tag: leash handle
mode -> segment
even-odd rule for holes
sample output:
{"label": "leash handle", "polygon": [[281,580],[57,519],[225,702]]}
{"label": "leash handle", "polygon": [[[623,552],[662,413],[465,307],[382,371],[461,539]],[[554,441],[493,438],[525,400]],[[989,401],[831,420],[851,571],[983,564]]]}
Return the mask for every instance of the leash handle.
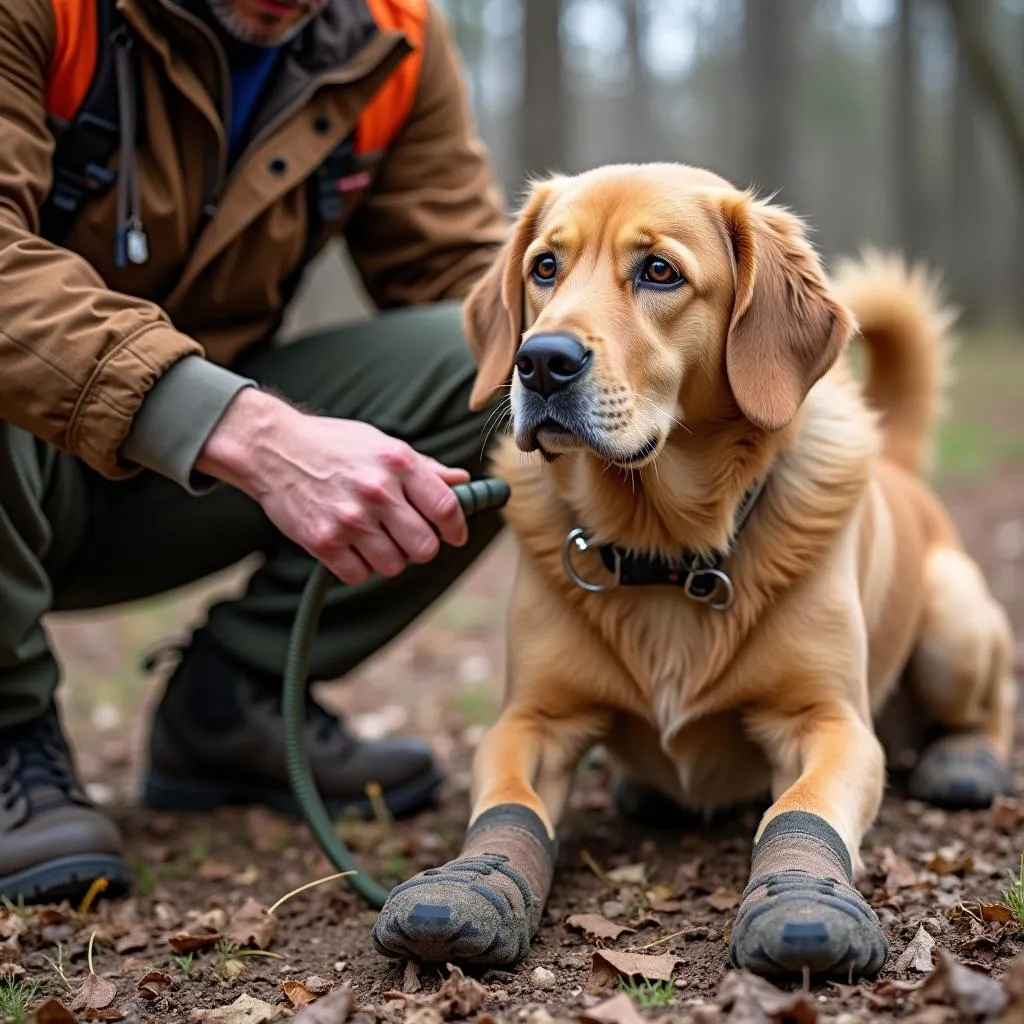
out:
{"label": "leash handle", "polygon": [[482,478],[463,484],[454,485],[453,489],[459,501],[464,513],[467,517],[481,511],[502,508],[510,498],[510,485],[500,478]]}

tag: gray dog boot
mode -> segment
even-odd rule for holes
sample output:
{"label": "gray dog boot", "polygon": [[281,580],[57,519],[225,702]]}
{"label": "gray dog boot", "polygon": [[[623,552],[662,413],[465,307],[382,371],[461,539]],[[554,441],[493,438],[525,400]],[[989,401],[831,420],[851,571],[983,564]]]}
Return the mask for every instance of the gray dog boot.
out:
{"label": "gray dog boot", "polygon": [[983,809],[989,807],[997,796],[1012,796],[1012,785],[1009,770],[999,759],[988,737],[978,731],[966,731],[944,736],[929,744],[920,757],[909,780],[909,793],[913,797],[936,806],[951,809]]}
{"label": "gray dog boot", "polygon": [[731,936],[731,957],[734,965],[761,975],[831,975],[845,978],[878,973],[888,956],[888,945],[877,916],[851,883],[852,873],[850,857],[840,836],[822,817],[808,812],[790,811],[771,820],[753,850],[750,878],[737,912]]}
{"label": "gray dog boot", "polygon": [[464,962],[491,966],[512,966],[524,957],[537,930],[553,875],[556,847],[536,813],[520,804],[504,804],[485,811],[470,827],[460,857],[438,868],[427,869],[392,890],[372,930],[373,945],[382,955],[428,963]]}

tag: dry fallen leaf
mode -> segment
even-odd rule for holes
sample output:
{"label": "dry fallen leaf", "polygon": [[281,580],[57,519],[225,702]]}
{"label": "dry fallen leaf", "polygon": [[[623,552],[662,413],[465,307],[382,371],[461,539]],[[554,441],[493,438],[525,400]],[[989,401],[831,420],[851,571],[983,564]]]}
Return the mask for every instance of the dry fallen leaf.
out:
{"label": "dry fallen leaf", "polygon": [[995,828],[1003,832],[1013,834],[1017,833],[1024,824],[1024,808],[1018,799],[998,795],[992,803],[992,821]]}
{"label": "dry fallen leaf", "polygon": [[226,862],[209,859],[202,862],[199,866],[196,873],[200,878],[210,881],[220,881],[231,877],[235,872],[235,867],[231,864]]}
{"label": "dry fallen leaf", "polygon": [[280,853],[287,844],[291,835],[291,828],[284,818],[262,807],[252,807],[247,816],[247,823],[255,851],[261,853]]}
{"label": "dry fallen leaf", "polygon": [[168,973],[157,970],[151,970],[137,982],[136,990],[139,996],[148,1000],[154,1000],[160,997],[171,986],[172,980]]}
{"label": "dry fallen leaf", "polygon": [[591,969],[591,983],[597,988],[607,987],[615,983],[618,978],[628,979],[637,975],[649,980],[670,980],[678,958],[669,954],[653,955],[607,950],[598,950],[593,953]]}
{"label": "dry fallen leaf", "polygon": [[589,941],[594,942],[606,940],[613,940],[625,932],[631,932],[635,930],[624,925],[617,924],[598,914],[587,913],[572,915],[565,919],[566,926],[583,932]]}
{"label": "dry fallen leaf", "polygon": [[922,993],[931,1000],[951,1003],[964,1018],[977,1019],[992,1017],[1001,1012],[1009,1000],[1009,996],[1000,983],[979,971],[972,970],[959,962],[952,954],[940,949],[937,954],[938,964],[922,988]]}
{"label": "dry fallen leaf", "polygon": [[673,883],[673,888],[676,894],[683,895],[694,886],[699,877],[702,866],[702,862],[698,857],[690,860],[682,862],[677,869]]}
{"label": "dry fallen leaf", "polygon": [[83,1015],[84,1022],[116,1022],[126,1019],[126,1014],[119,1010],[112,1008],[106,1008],[104,1009],[87,1009]]}
{"label": "dry fallen leaf", "polygon": [[801,990],[791,991],[782,991],[766,980],[745,969],[728,971],[715,998],[716,1005],[728,1012],[727,1020],[736,1024],[765,1024],[784,1021],[788,1024],[814,1024],[818,1019],[818,1012],[811,998]]}
{"label": "dry fallen leaf", "polygon": [[916,885],[918,881],[918,874],[910,862],[895,853],[892,848],[887,846],[882,850],[881,869],[885,876],[885,886],[889,893]]}
{"label": "dry fallen leaf", "polygon": [[90,973],[76,995],[70,1006],[71,1011],[90,1009],[101,1009],[110,1005],[117,993],[116,984],[94,973]]}
{"label": "dry fallen leaf", "polygon": [[970,870],[973,865],[973,858],[965,849],[963,843],[958,840],[938,850],[930,859],[927,865],[929,869],[939,875],[956,874],[962,874]]}
{"label": "dry fallen leaf", "polygon": [[316,994],[311,991],[299,981],[291,980],[286,980],[281,982],[282,991],[293,1007],[301,1007],[309,1004],[313,1002],[318,998]]}
{"label": "dry fallen leaf", "polygon": [[19,963],[21,954],[20,946],[16,937],[4,941],[0,941],[0,963]]}
{"label": "dry fallen leaf", "polygon": [[921,925],[918,931],[895,963],[894,970],[898,972],[909,970],[914,970],[921,973],[930,973],[934,968],[932,953],[935,947],[935,941],[931,934]]}
{"label": "dry fallen leaf", "polygon": [[730,888],[719,887],[706,898],[708,903],[713,909],[723,912],[734,909],[739,903],[741,898],[741,894]]}
{"label": "dry fallen leaf", "polygon": [[633,1000],[625,993],[620,993],[590,1008],[576,1013],[577,1020],[584,1024],[644,1024],[644,1019],[638,1012]]}
{"label": "dry fallen leaf", "polygon": [[233,1003],[212,1009],[202,1009],[196,1008],[191,1011],[191,1019],[197,1021],[207,1021],[213,1024],[268,1024],[284,1015],[284,1008],[272,1005],[243,992]]}
{"label": "dry fallen leaf", "polygon": [[168,937],[168,943],[177,954],[184,954],[200,951],[212,947],[224,937],[218,933],[190,934],[186,932],[178,932]]}
{"label": "dry fallen leaf", "polygon": [[487,989],[476,979],[468,977],[456,966],[448,964],[449,974],[436,993],[428,994],[416,994],[391,990],[383,993],[383,999],[391,1001],[400,1001],[412,1006],[434,1009],[445,1019],[468,1016],[474,1013],[483,1003],[487,996]]}
{"label": "dry fallen leaf", "polygon": [[256,947],[263,950],[268,949],[276,933],[277,927],[277,917],[268,912],[265,907],[250,896],[231,919],[226,932],[228,939],[240,948]]}
{"label": "dry fallen leaf", "polygon": [[132,927],[123,935],[115,941],[115,950],[121,955],[131,952],[137,952],[146,948],[150,940],[150,932],[140,924]]}
{"label": "dry fallen leaf", "polygon": [[983,921],[1003,923],[1010,922],[1016,919],[1013,910],[1003,902],[985,903],[979,900],[979,910]]}
{"label": "dry fallen leaf", "polygon": [[641,863],[635,863],[621,866],[607,871],[606,876],[614,882],[621,884],[634,884],[643,885],[646,881],[647,866]]}
{"label": "dry fallen leaf", "polygon": [[49,998],[34,1008],[27,1018],[27,1024],[78,1024],[78,1018],[70,1009],[54,998]]}
{"label": "dry fallen leaf", "polygon": [[355,1008],[355,1001],[351,988],[345,986],[299,1011],[292,1019],[291,1024],[343,1024],[351,1015]]}

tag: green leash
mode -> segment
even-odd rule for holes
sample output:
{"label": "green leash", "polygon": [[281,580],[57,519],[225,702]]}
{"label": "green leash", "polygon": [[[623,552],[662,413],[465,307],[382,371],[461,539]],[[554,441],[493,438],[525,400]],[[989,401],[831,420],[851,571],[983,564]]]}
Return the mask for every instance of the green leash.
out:
{"label": "green leash", "polygon": [[[341,872],[354,872],[348,879],[356,891],[372,908],[381,909],[390,892],[363,872],[344,843],[339,839],[317,787],[311,764],[302,739],[310,649],[317,630],[325,596],[335,577],[323,564],[318,563],[313,570],[303,592],[290,637],[285,666],[283,690],[283,719],[287,770],[292,789],[307,825],[332,864]],[[453,486],[466,518],[480,511],[501,508],[508,501],[510,490],[507,483],[494,477]]]}

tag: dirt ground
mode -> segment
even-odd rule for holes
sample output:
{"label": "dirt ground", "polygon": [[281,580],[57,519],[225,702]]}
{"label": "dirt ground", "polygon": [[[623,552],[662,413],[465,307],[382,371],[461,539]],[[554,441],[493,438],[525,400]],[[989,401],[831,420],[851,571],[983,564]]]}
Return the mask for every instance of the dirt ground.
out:
{"label": "dirt ground", "polygon": [[[978,813],[945,813],[902,798],[896,772],[879,819],[867,838],[862,886],[891,940],[891,958],[875,983],[769,987],[727,966],[727,938],[746,872],[755,814],[688,832],[624,827],[608,800],[606,770],[598,753],[582,769],[564,831],[558,873],[538,937],[525,964],[511,972],[412,971],[378,956],[367,941],[374,916],[341,880],[315,886],[288,899],[272,916],[262,911],[291,890],[333,871],[302,824],[243,807],[202,816],[157,815],[137,807],[148,713],[161,682],[137,669],[147,645],[180,634],[200,617],[202,601],[240,585],[238,571],[167,600],[104,614],[55,619],[52,633],[68,674],[61,698],[81,769],[93,796],[108,808],[123,829],[138,873],[133,897],[80,907],[0,909],[0,955],[30,1003],[53,998],[83,1019],[258,1022],[295,1014],[299,1021],[386,1021],[435,1024],[444,1019],[509,1022],[679,1020],[855,1021],[909,1019],[925,1024],[999,1018],[1024,1022],[1024,958],[1024,932],[1002,905],[1002,893],[1024,855],[1024,798]],[[347,822],[338,826],[371,872],[390,885],[456,853],[467,814],[468,757],[495,712],[502,682],[502,619],[508,587],[509,549],[503,540],[447,599],[344,686],[325,689],[324,696],[368,735],[408,731],[429,737],[449,773],[438,807],[398,825]],[[970,547],[1024,638],[1024,468],[1009,467],[942,486]],[[1015,785],[1024,795],[1024,740],[1014,760]],[[48,1002],[36,1020],[73,1020]],[[636,967],[651,981],[619,982]],[[631,963],[625,952],[655,958]]]}

